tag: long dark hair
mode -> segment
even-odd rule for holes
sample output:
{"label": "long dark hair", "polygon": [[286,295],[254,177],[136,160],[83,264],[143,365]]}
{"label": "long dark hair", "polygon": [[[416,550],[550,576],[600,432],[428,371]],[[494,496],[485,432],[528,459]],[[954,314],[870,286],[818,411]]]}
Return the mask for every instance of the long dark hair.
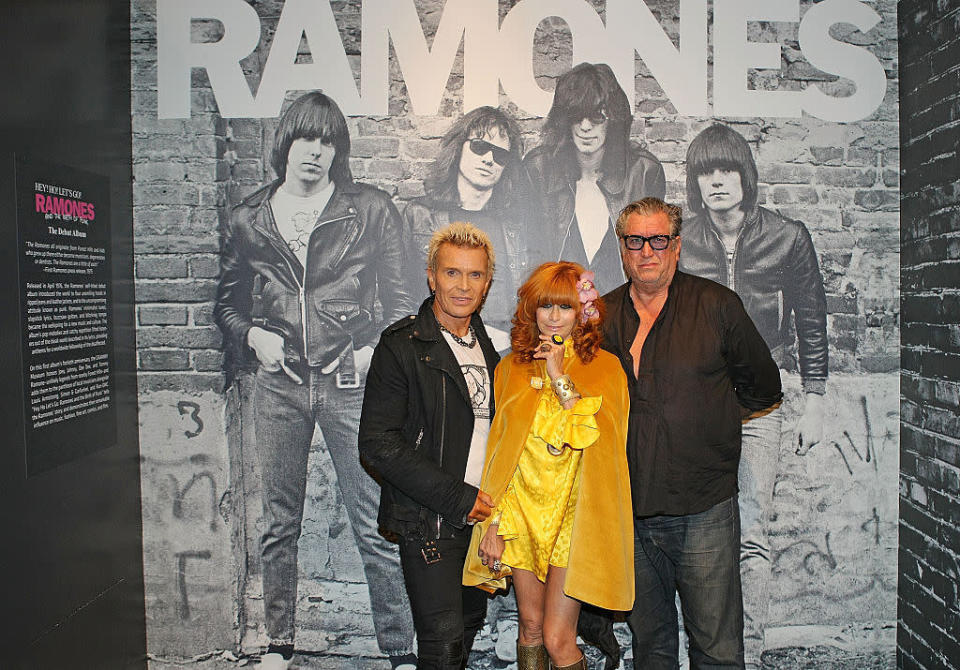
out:
{"label": "long dark hair", "polygon": [[628,97],[619,84],[611,68],[606,64],[581,63],[560,76],[557,81],[552,105],[543,129],[543,144],[552,149],[553,155],[567,163],[572,160],[578,174],[580,166],[576,163],[571,131],[572,125],[602,110],[608,119],[608,123],[601,171],[609,173],[610,167],[623,164],[629,141],[632,113]]}
{"label": "long dark hair", "polygon": [[344,116],[336,103],[318,90],[305,94],[295,100],[283,114],[275,131],[275,142],[271,157],[271,165],[281,180],[285,178],[289,151],[293,142],[298,139],[312,139],[317,138],[334,146],[336,152],[329,171],[329,177],[338,187],[352,182],[352,176],[349,165],[350,147],[349,131]]}
{"label": "long dark hair", "polygon": [[512,160],[504,167],[500,179],[493,189],[489,205],[495,207],[509,206],[515,202],[518,188],[522,182],[520,178],[521,170],[522,140],[518,125],[511,117],[498,108],[483,106],[470,111],[455,122],[442,138],[439,153],[429,169],[424,181],[424,189],[428,197],[440,203],[457,206],[461,203],[456,183],[464,144],[468,139],[481,137],[486,133],[496,130],[509,141]]}
{"label": "long dark hair", "polygon": [[703,200],[698,181],[699,176],[717,169],[735,171],[740,174],[743,197],[740,207],[742,211],[747,212],[753,208],[756,203],[758,195],[758,176],[757,167],[748,143],[738,132],[722,124],[715,123],[699,133],[689,145],[686,158],[686,184],[687,208],[697,214],[702,214],[704,210]]}

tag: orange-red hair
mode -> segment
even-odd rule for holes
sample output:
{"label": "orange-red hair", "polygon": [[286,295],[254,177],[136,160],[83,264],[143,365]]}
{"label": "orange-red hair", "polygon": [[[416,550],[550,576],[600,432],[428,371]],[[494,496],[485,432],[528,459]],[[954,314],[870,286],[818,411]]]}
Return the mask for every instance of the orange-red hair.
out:
{"label": "orange-red hair", "polygon": [[544,263],[536,269],[518,290],[518,305],[512,321],[511,342],[513,352],[524,362],[529,362],[540,343],[536,317],[537,307],[546,304],[569,304],[577,310],[576,324],[572,334],[574,341],[574,351],[583,362],[588,363],[594,359],[602,341],[602,323],[605,317],[605,307],[602,298],[596,298],[597,314],[584,324],[581,319],[581,305],[576,286],[585,268],[576,263],[561,261]]}

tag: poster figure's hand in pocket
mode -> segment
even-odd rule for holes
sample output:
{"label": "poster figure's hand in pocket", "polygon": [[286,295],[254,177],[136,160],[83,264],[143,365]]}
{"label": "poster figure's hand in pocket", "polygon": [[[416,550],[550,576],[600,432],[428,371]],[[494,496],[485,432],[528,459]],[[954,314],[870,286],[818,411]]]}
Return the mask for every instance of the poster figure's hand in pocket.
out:
{"label": "poster figure's hand in pocket", "polygon": [[284,340],[282,336],[254,325],[247,333],[247,343],[254,351],[261,365],[266,372],[273,373],[282,370],[295,384],[303,384],[302,379],[291,369],[286,365],[284,354]]}

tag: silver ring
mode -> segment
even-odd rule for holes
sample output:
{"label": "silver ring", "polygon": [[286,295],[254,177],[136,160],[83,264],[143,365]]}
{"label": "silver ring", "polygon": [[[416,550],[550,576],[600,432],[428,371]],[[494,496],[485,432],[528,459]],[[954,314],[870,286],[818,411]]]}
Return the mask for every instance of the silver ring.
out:
{"label": "silver ring", "polygon": [[495,560],[491,566],[491,570],[495,572],[500,572],[502,567],[502,564],[500,560]]}

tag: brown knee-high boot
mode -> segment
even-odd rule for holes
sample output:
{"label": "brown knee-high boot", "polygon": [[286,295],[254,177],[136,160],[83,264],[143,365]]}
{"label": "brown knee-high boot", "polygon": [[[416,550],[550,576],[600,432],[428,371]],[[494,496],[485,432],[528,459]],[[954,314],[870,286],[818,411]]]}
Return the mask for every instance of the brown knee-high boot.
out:
{"label": "brown knee-high boot", "polygon": [[549,658],[545,646],[542,644],[528,646],[522,645],[517,641],[517,670],[548,670],[549,664]]}

